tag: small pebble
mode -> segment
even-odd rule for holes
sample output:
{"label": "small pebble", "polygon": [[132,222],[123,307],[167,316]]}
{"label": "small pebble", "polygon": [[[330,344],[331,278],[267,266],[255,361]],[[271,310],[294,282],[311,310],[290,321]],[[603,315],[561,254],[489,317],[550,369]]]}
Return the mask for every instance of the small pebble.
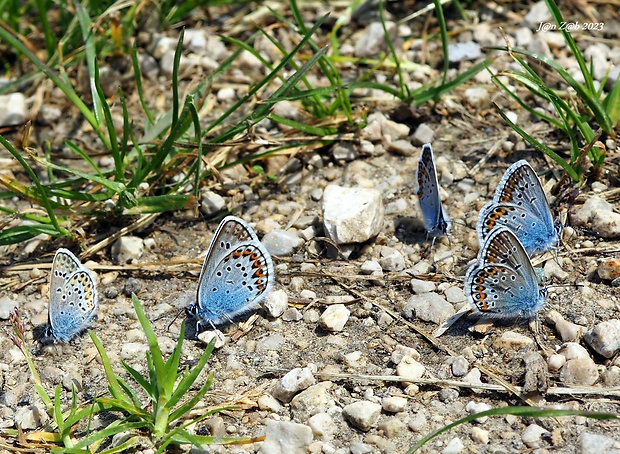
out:
{"label": "small pebble", "polygon": [[344,304],[336,304],[328,307],[323,313],[320,318],[320,326],[327,331],[338,332],[342,331],[350,316],[350,312]]}
{"label": "small pebble", "polygon": [[429,321],[437,324],[441,324],[446,320],[455,314],[455,308],[441,296],[434,292],[430,292],[411,296],[402,311],[403,316],[409,320],[414,320],[416,317],[424,321]]}
{"label": "small pebble", "polygon": [[[470,401],[466,406],[465,409],[469,414],[474,414],[490,410],[492,407],[487,404],[483,402]],[[489,418],[488,416],[484,416],[475,420],[475,421],[479,423],[485,423]]]}
{"label": "small pebble", "polygon": [[134,236],[123,236],[114,242],[111,248],[111,256],[114,262],[120,264],[131,263],[140,259],[144,252],[144,244],[142,238]]}
{"label": "small pebble", "polygon": [[269,316],[273,318],[277,318],[281,316],[285,311],[288,307],[288,297],[287,293],[283,290],[279,289],[272,292],[268,295],[266,299],[262,304],[265,309],[269,314]]}
{"label": "small pebble", "polygon": [[313,438],[312,430],[309,426],[288,421],[281,421],[267,420],[264,434],[265,438],[258,451],[259,454],[264,454],[285,453],[296,454],[307,453],[308,447],[312,442]]}
{"label": "small pebble", "polygon": [[600,278],[607,280],[613,280],[620,277],[620,258],[613,258],[609,259],[603,260],[599,263],[597,271]]}
{"label": "small pebble", "polygon": [[342,411],[343,417],[352,425],[362,431],[365,432],[369,431],[378,421],[381,411],[381,405],[377,403],[368,401],[358,401],[345,406]]}
{"label": "small pebble", "polygon": [[397,396],[386,397],[386,398],[382,399],[382,407],[384,411],[392,413],[398,413],[404,411],[407,405],[408,401],[406,398]]}
{"label": "small pebble", "polygon": [[410,282],[411,290],[412,288],[413,293],[418,294],[431,292],[435,291],[436,287],[435,283],[432,282],[414,278],[412,278]]}
{"label": "small pebble", "polygon": [[584,334],[584,339],[587,344],[598,353],[607,358],[613,358],[620,350],[620,320],[616,319],[610,319],[597,325],[593,328]]}
{"label": "small pebble", "polygon": [[489,431],[483,429],[477,426],[473,426],[471,429],[471,435],[472,439],[475,443],[482,444],[488,444],[489,442]]}
{"label": "small pebble", "polygon": [[567,360],[567,361],[560,371],[560,381],[564,383],[592,386],[598,379],[599,373],[596,364],[592,359],[588,357],[589,358],[571,359]]}
{"label": "small pebble", "polygon": [[505,349],[503,350],[514,349],[518,349],[527,346],[534,345],[534,340],[524,335],[511,331],[505,331],[500,338],[496,339],[493,343],[494,347]]}
{"label": "small pebble", "polygon": [[463,443],[459,437],[451,439],[446,446],[441,452],[443,454],[458,454],[462,452],[465,448],[464,444]]}
{"label": "small pebble", "polygon": [[294,368],[277,381],[275,386],[271,393],[275,398],[282,402],[287,403],[291,401],[294,395],[303,390],[316,383],[316,381],[310,369],[308,367],[304,368]]}
{"label": "small pebble", "polygon": [[549,431],[542,427],[535,424],[529,424],[521,434],[521,440],[527,447],[531,449],[540,447],[542,443],[542,437],[551,435]]}
{"label": "small pebble", "polygon": [[412,358],[408,356],[404,356],[398,364],[396,368],[397,375],[406,378],[421,378],[424,374],[426,370],[425,366],[419,362]]}

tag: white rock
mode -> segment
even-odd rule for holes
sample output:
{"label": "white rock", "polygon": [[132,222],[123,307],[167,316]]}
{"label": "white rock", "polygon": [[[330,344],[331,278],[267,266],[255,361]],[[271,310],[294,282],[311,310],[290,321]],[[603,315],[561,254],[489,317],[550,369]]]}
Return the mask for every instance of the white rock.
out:
{"label": "white rock", "polygon": [[290,402],[295,394],[317,383],[311,371],[308,367],[304,368],[296,368],[290,371],[277,381],[271,393],[275,398],[282,402],[286,403]]}
{"label": "white rock", "polygon": [[366,359],[361,351],[356,351],[345,354],[343,357],[343,362],[346,366],[354,368],[358,368],[362,367],[366,365]]}
{"label": "white rock", "polygon": [[14,417],[15,424],[24,430],[31,430],[42,426],[48,422],[49,418],[46,412],[34,405],[30,405],[26,406],[18,406],[15,412]]}
{"label": "white rock", "polygon": [[493,343],[494,346],[499,348],[506,349],[517,349],[526,346],[530,345],[534,345],[534,340],[524,335],[511,331],[505,331],[500,338],[496,339]]}
{"label": "white rock", "polygon": [[123,236],[114,242],[111,248],[111,254],[112,258],[115,263],[123,264],[139,260],[142,256],[144,252],[144,244],[142,238],[134,236]]}
{"label": "white rock", "polygon": [[471,429],[471,435],[472,439],[475,443],[482,444],[488,444],[489,442],[489,431],[483,429],[477,426],[473,426]]}
{"label": "white rock", "polygon": [[27,120],[26,98],[22,93],[13,93],[0,96],[0,126],[21,125]]}
{"label": "white rock", "polygon": [[568,342],[563,344],[557,353],[564,355],[567,360],[576,359],[583,359],[590,358],[588,351],[582,346],[577,343],[572,342]]}
{"label": "white rock", "polygon": [[566,362],[567,361],[565,356],[560,354],[553,354],[549,356],[548,363],[548,367],[550,371],[554,372],[558,371],[563,367]]}
{"label": "white rock", "polygon": [[482,383],[481,378],[481,374],[480,370],[474,367],[464,376],[460,379],[464,382],[472,384],[481,385]]}
{"label": "white rock", "polygon": [[343,330],[345,325],[349,318],[350,312],[344,304],[335,304],[328,307],[322,314],[319,321],[322,328],[328,331],[339,332]]}
{"label": "white rock", "polygon": [[365,275],[370,275],[375,276],[379,278],[383,277],[383,271],[381,265],[377,261],[373,260],[367,260],[360,266],[360,272]]}
{"label": "white rock", "polygon": [[517,46],[525,48],[532,42],[533,33],[530,29],[525,27],[521,27],[514,32]]}
{"label": "white rock", "polygon": [[457,286],[450,286],[444,290],[444,294],[448,302],[453,304],[462,302],[466,300],[465,294],[462,288]]}
{"label": "white rock", "polygon": [[356,146],[349,142],[338,142],[332,146],[331,153],[335,161],[352,161],[358,158],[359,153]]}
{"label": "white rock", "polygon": [[377,403],[368,401],[359,401],[345,406],[342,411],[344,418],[353,426],[365,432],[369,431],[378,421],[381,411],[381,405]]}
{"label": "white rock", "polygon": [[[468,413],[473,414],[479,413],[481,412],[490,410],[492,407],[487,404],[483,402],[470,401],[466,406],[465,409]],[[483,423],[487,421],[489,417],[488,416],[484,416],[480,418],[477,418],[475,421],[479,423]]]}
{"label": "white rock", "polygon": [[585,431],[579,435],[579,454],[600,454],[604,453],[609,454],[620,454],[620,440],[616,435],[616,438],[600,434],[596,434]]}
{"label": "white rock", "polygon": [[396,367],[396,372],[398,376],[406,378],[420,378],[424,375],[425,371],[425,366],[414,359],[408,356],[404,356],[401,360]]}
{"label": "white rock", "polygon": [[227,343],[228,339],[220,330],[207,330],[198,334],[197,338],[202,342],[207,345],[212,341],[214,341],[214,348],[219,349],[223,347]]}
{"label": "white rock", "polygon": [[[384,26],[379,22],[372,22],[364,29],[362,33],[357,39],[354,46],[354,55],[361,58],[370,57],[374,58],[385,49],[386,45]],[[391,37],[394,38],[396,33],[396,23],[389,21],[385,21],[385,27]]]}
{"label": "white rock", "polygon": [[567,383],[591,386],[599,379],[599,373],[596,364],[589,356],[588,358],[570,359],[565,363],[560,372],[560,382]]}
{"label": "white rock", "polygon": [[404,139],[408,136],[410,132],[410,128],[406,124],[398,123],[389,119],[379,112],[378,112],[373,115],[377,115],[378,121],[381,127],[382,137],[388,139],[391,143],[400,139]]}
{"label": "white rock", "polygon": [[319,438],[324,440],[332,438],[332,436],[336,428],[336,427],[332,418],[328,413],[322,412],[323,413],[318,413],[308,419],[308,424],[316,438]]}
{"label": "white rock", "polygon": [[387,151],[388,151],[401,156],[413,156],[417,149],[409,140],[396,140],[386,144],[387,146]]}
{"label": "white rock", "polygon": [[564,281],[569,278],[569,273],[563,270],[559,264],[554,260],[548,260],[545,264],[543,268],[546,278],[550,280],[554,279],[558,281]]}
{"label": "white rock", "polygon": [[560,313],[552,309],[545,317],[546,321],[554,324],[558,333],[564,342],[578,342],[585,331],[586,327],[565,320]]}
{"label": "white rock", "polygon": [[412,143],[415,145],[420,146],[433,141],[434,135],[434,131],[431,127],[424,123],[423,123],[418,126],[412,137]]}
{"label": "white rock", "polygon": [[232,87],[224,87],[219,90],[218,91],[216,96],[218,101],[223,102],[221,103],[231,102],[235,100],[236,100],[237,96],[234,88]]}
{"label": "white rock", "polygon": [[283,290],[279,289],[274,291],[270,293],[262,304],[262,305],[272,318],[276,318],[280,317],[284,313],[288,307],[288,297],[287,293]]}
{"label": "white rock", "polygon": [[312,429],[304,424],[298,424],[293,422],[268,420],[266,424],[265,438],[258,452],[261,454],[307,454],[309,446],[313,439]]}
{"label": "white rock", "polygon": [[392,413],[398,413],[404,411],[407,406],[408,399],[398,396],[390,396],[382,399],[382,407],[384,411]]}
{"label": "white rock", "polygon": [[380,253],[381,257],[379,261],[382,268],[388,271],[392,271],[396,272],[401,271],[405,268],[405,260],[402,254],[399,250],[387,246],[383,246]]}
{"label": "white rock", "polygon": [[290,406],[293,417],[297,420],[305,421],[316,414],[322,412],[327,412],[329,409],[334,407],[335,403],[329,394],[327,389],[330,384],[326,382],[317,384],[309,387],[295,396],[291,401]]}
{"label": "white rock", "polygon": [[258,398],[257,403],[260,410],[267,411],[274,413],[277,413],[282,407],[280,403],[272,396],[268,394],[263,394]]}
{"label": "white rock", "polygon": [[548,22],[553,23],[552,20],[551,15],[544,1],[540,1],[532,5],[530,9],[523,19],[523,24],[529,28],[533,30],[538,30],[540,24]]}
{"label": "white rock", "polygon": [[224,198],[218,194],[212,191],[208,190],[201,191],[201,196],[200,211],[207,217],[211,217],[216,215],[222,212],[226,207],[226,202]]}
{"label": "white rock", "polygon": [[462,452],[465,448],[464,444],[463,443],[460,438],[456,437],[456,438],[451,439],[447,444],[445,448],[440,452],[443,454],[458,454]]}
{"label": "white rock", "polygon": [[482,87],[473,87],[465,90],[464,94],[466,102],[473,107],[477,108],[486,106],[490,104],[491,98],[486,88]]}
{"label": "white rock", "polygon": [[14,308],[18,307],[19,303],[7,295],[3,295],[5,296],[0,297],[0,319],[4,320],[8,320],[11,312],[13,312]]}
{"label": "white rock", "polygon": [[121,347],[120,357],[126,361],[131,361],[139,359],[144,359],[144,354],[150,349],[146,343],[134,342],[124,342]]}
{"label": "white rock", "polygon": [[412,278],[410,282],[411,288],[414,294],[419,294],[433,292],[435,291],[436,287],[435,283],[428,281],[415,278]]}
{"label": "white rock", "polygon": [[452,43],[448,44],[449,60],[452,63],[456,63],[467,60],[470,61],[478,59],[482,56],[480,45],[477,43],[469,41],[471,42],[460,42]]}
{"label": "white rock", "polygon": [[609,212],[613,212],[613,206],[608,202],[599,196],[592,196],[580,207],[573,209],[571,215],[571,220],[574,225],[586,227],[588,225],[595,213],[604,211]]}
{"label": "white rock", "polygon": [[362,243],[376,236],[381,230],[383,226],[384,208],[380,192],[374,189],[360,188],[345,188],[334,185],[329,185],[324,189],[322,205],[324,229],[327,235],[338,244],[357,243]]}
{"label": "white rock", "polygon": [[269,232],[262,238],[262,242],[270,254],[278,256],[289,256],[293,254],[294,250],[303,244],[303,240],[296,231],[285,230],[276,229]]}
{"label": "white rock", "polygon": [[452,374],[456,377],[462,377],[466,375],[469,369],[469,363],[464,356],[460,356],[453,358],[451,365]]}
{"label": "white rock", "polygon": [[609,280],[613,280],[620,277],[620,258],[603,259],[598,263],[597,273],[601,279]]}
{"label": "white rock", "polygon": [[550,435],[550,432],[542,427],[535,424],[529,424],[521,434],[521,439],[524,444],[530,449],[537,448],[541,446],[541,439],[543,435]]}
{"label": "white rock", "polygon": [[286,339],[280,333],[275,333],[263,338],[256,343],[256,351],[275,352],[279,351],[286,342]]}
{"label": "white rock", "polygon": [[616,319],[611,319],[597,325],[593,328],[584,334],[584,341],[597,352],[606,358],[610,358],[616,355],[620,350],[620,320]]}
{"label": "white rock", "polygon": [[164,54],[170,52],[170,51],[174,52],[176,48],[178,40],[174,38],[165,36],[161,36],[154,39],[152,54],[156,59],[161,59]]}
{"label": "white rock", "polygon": [[455,314],[455,308],[441,296],[434,292],[430,292],[411,296],[402,311],[403,316],[407,319],[411,320],[416,317],[424,321],[429,321],[440,324]]}
{"label": "white rock", "polygon": [[399,364],[403,357],[408,356],[416,360],[420,360],[420,355],[418,351],[411,347],[406,346],[399,344],[397,344],[394,349],[391,355],[390,360],[395,364]]}

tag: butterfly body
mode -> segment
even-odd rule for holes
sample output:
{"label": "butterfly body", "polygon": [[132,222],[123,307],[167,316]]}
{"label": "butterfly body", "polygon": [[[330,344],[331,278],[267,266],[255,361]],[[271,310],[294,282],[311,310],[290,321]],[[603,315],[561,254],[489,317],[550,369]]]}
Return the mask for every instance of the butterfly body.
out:
{"label": "butterfly body", "polygon": [[199,279],[196,302],[186,308],[187,314],[202,323],[206,323],[214,327],[231,321],[234,317],[257,308],[258,304],[266,297],[273,287],[274,275],[273,264],[270,255],[248,224],[240,218],[229,216],[222,220],[215,234],[207,252]]}
{"label": "butterfly body", "polygon": [[479,253],[477,262],[471,266],[467,273],[465,281],[465,293],[470,304],[475,311],[486,317],[495,318],[533,318],[544,305],[547,293],[546,289],[538,287],[537,276],[525,249],[517,237],[511,230],[501,226],[495,228],[486,239]]}
{"label": "butterfly body", "polygon": [[488,236],[495,227],[502,226],[508,228],[517,236],[529,256],[544,252],[557,246],[562,225],[554,222],[541,183],[532,167],[524,159],[514,164],[506,171],[495,192],[493,200],[484,206],[480,213],[476,227],[479,244],[483,244]]}
{"label": "butterfly body", "polygon": [[424,223],[427,234],[433,237],[433,243],[437,237],[444,235],[449,235],[451,227],[451,222],[442,204],[439,192],[439,186],[433,152],[430,144],[424,144],[419,160],[417,174],[418,186],[418,190],[417,194],[419,201],[421,211],[424,219]]}
{"label": "butterfly body", "polygon": [[48,311],[48,324],[45,329],[43,338],[44,342],[63,343],[68,343],[79,334],[88,328],[96,316],[98,308],[98,297],[94,278],[89,270],[81,264],[79,260],[68,249],[60,248],[56,253],[52,264],[50,280],[50,303]]}

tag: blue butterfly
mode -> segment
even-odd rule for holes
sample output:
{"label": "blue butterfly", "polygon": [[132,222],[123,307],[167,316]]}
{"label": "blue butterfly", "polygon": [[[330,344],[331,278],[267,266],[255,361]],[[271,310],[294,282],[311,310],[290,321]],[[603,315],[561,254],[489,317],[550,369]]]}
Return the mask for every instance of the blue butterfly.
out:
{"label": "blue butterfly", "polygon": [[477,224],[477,235],[479,244],[483,244],[492,230],[498,226],[508,227],[518,237],[529,256],[541,253],[558,246],[562,225],[554,222],[540,180],[533,169],[526,160],[520,160],[507,169],[495,192],[493,200],[484,206],[480,213]]}
{"label": "blue butterfly", "polygon": [[94,279],[91,273],[69,250],[61,248],[55,253],[50,276],[50,304],[48,310],[48,322],[43,334],[42,343],[67,343],[87,328],[96,316],[98,308],[98,296]]}
{"label": "blue butterfly", "polygon": [[221,222],[213,238],[205,258],[198,283],[197,300],[186,308],[187,315],[201,323],[208,323],[212,327],[232,321],[234,317],[257,308],[258,304],[268,295],[274,285],[274,270],[272,261],[269,253],[248,224],[241,219],[233,216],[227,216]]}
{"label": "blue butterfly", "polygon": [[445,235],[449,236],[451,227],[451,223],[443,206],[441,200],[439,193],[439,186],[432,148],[430,144],[425,144],[420,155],[417,174],[418,186],[418,190],[417,194],[420,206],[424,219],[425,228],[428,235],[433,236],[432,246],[438,236]]}
{"label": "blue butterfly", "polygon": [[477,262],[470,267],[467,273],[465,281],[465,293],[470,304],[476,312],[487,317],[498,318],[514,318],[518,317],[531,318],[544,306],[547,293],[545,288],[539,289],[537,276],[529,258],[523,246],[517,237],[511,230],[501,226],[495,228],[487,238],[478,255]]}

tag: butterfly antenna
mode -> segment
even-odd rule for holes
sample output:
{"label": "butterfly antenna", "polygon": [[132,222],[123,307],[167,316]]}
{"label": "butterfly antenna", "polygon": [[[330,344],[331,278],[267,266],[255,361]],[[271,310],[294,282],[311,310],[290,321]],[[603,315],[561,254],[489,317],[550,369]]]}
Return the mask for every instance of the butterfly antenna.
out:
{"label": "butterfly antenna", "polygon": [[182,309],[175,315],[175,316],[168,326],[167,329],[167,331],[170,331],[170,328],[172,325],[181,314],[182,313],[186,310]]}

